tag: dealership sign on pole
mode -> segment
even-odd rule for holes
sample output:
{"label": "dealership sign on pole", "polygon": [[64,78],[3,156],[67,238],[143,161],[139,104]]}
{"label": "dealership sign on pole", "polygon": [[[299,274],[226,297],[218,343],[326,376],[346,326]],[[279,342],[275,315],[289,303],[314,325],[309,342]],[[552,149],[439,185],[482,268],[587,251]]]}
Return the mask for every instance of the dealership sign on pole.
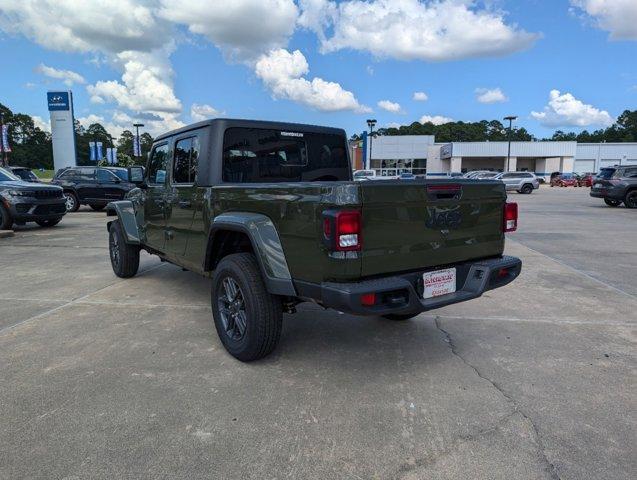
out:
{"label": "dealership sign on pole", "polygon": [[76,166],[76,151],[73,110],[73,99],[71,91],[51,91],[47,93],[48,109],[50,113],[51,129],[51,133],[53,148],[54,167],[56,171],[63,168]]}
{"label": "dealership sign on pole", "polygon": [[96,142],[89,142],[89,157],[90,161],[94,162],[97,161]]}

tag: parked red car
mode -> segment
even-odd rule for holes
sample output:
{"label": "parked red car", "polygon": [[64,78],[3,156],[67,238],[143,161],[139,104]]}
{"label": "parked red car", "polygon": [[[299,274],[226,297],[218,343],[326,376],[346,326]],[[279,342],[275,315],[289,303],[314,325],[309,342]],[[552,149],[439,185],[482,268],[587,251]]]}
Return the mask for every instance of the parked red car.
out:
{"label": "parked red car", "polygon": [[593,179],[595,175],[594,173],[586,173],[579,175],[577,178],[578,182],[578,186],[583,187],[592,187],[593,183]]}
{"label": "parked red car", "polygon": [[552,187],[556,186],[561,187],[567,187],[571,186],[575,187],[579,185],[577,178],[574,174],[570,173],[557,173],[557,172],[551,175],[550,186]]}

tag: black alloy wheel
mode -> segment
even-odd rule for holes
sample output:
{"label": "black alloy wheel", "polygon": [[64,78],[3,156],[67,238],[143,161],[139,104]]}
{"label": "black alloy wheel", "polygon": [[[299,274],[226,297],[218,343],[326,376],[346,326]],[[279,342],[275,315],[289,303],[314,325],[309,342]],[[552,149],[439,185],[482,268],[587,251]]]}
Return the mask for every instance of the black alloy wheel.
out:
{"label": "black alloy wheel", "polygon": [[226,335],[233,341],[240,341],[246,333],[247,319],[248,321],[243,293],[239,285],[230,277],[225,277],[222,281],[222,287],[218,293],[218,298],[219,312]]}

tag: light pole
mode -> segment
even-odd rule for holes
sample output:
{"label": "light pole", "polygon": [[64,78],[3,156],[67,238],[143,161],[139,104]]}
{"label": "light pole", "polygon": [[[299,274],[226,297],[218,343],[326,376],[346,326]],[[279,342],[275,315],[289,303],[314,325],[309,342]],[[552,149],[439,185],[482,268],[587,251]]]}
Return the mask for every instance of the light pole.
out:
{"label": "light pole", "polygon": [[365,169],[371,169],[372,151],[373,129],[377,122],[377,120],[375,119],[368,119],[367,122],[368,125],[370,130],[370,141],[369,156],[368,163],[365,167]]}
{"label": "light pole", "polygon": [[517,116],[507,116],[503,119],[509,121],[508,133],[507,138],[508,136],[508,148],[507,159],[506,170],[504,171],[509,171],[510,158],[511,148],[511,142],[512,124],[513,120],[517,119]]}
{"label": "light pole", "polygon": [[136,135],[134,141],[134,157],[135,155],[138,159],[141,158],[142,154],[141,144],[139,134],[139,128],[144,126],[145,125],[140,123],[136,123],[132,125],[136,128]]}

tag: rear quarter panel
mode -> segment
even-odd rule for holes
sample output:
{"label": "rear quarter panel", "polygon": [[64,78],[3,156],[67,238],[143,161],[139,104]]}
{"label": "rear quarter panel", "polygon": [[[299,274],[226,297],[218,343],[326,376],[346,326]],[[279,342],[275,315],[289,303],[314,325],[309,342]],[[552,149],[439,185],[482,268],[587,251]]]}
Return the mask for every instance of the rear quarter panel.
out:
{"label": "rear quarter panel", "polygon": [[280,238],[292,279],[318,283],[325,280],[345,280],[359,278],[361,270],[360,256],[356,255],[343,259],[331,258],[322,242],[322,212],[329,208],[361,207],[358,186],[353,182],[312,182],[307,183],[251,184],[232,185],[226,184],[212,188],[212,210],[215,215],[230,212],[243,212],[260,213],[270,218],[276,227]]}

